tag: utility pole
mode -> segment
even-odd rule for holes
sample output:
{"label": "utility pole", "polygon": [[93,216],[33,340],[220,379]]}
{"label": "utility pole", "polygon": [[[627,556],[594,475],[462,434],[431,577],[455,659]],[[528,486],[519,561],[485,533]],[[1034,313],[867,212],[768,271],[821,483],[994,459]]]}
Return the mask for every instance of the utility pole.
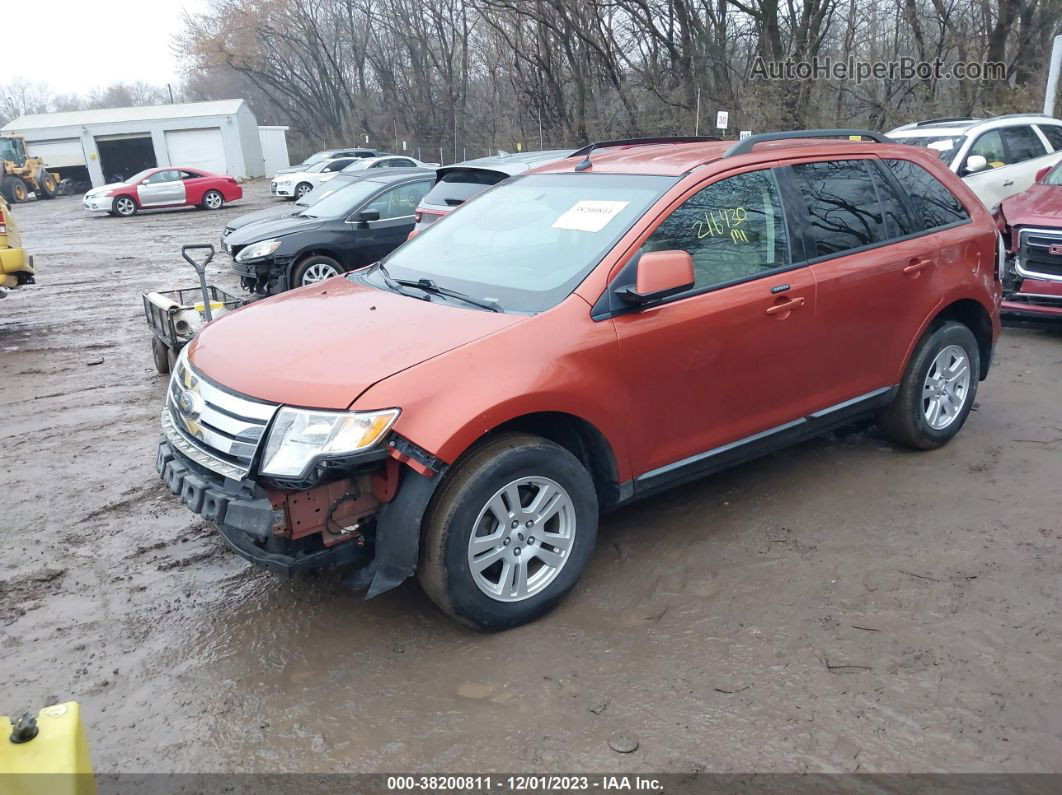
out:
{"label": "utility pole", "polygon": [[395,119],[393,120],[394,126],[394,148],[397,153],[398,150],[398,141],[397,124],[397,120]]}
{"label": "utility pole", "polygon": [[696,93],[696,101],[695,124],[695,130],[694,134],[695,136],[699,135],[700,104],[701,102],[701,90],[698,86]]}
{"label": "utility pole", "polygon": [[1054,37],[1050,61],[1043,111],[1045,116],[1054,116],[1057,96],[1060,68],[1062,68],[1062,35]]}

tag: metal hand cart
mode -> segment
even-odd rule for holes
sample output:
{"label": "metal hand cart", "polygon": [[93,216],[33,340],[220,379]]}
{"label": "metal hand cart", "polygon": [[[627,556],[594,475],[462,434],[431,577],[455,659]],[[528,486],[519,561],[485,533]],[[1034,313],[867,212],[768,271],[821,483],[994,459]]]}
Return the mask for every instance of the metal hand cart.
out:
{"label": "metal hand cart", "polygon": [[[168,291],[143,293],[144,311],[148,325],[153,333],[152,352],[155,365],[160,374],[169,373],[181,349],[190,342],[202,327],[216,317],[243,305],[245,301],[206,283],[206,267],[211,261],[215,253],[214,245],[208,243],[184,245],[181,249],[182,257],[194,268],[199,278],[199,286]],[[206,249],[208,255],[201,263],[192,258],[189,252]]]}

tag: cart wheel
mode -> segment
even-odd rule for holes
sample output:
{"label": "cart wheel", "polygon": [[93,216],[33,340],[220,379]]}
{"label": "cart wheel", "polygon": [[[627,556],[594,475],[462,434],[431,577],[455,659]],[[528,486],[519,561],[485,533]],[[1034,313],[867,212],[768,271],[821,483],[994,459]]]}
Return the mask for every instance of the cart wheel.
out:
{"label": "cart wheel", "polygon": [[171,370],[171,363],[169,357],[170,353],[169,348],[161,341],[156,337],[152,339],[152,352],[154,361],[157,371],[161,374],[168,374]]}
{"label": "cart wheel", "polygon": [[172,371],[176,364],[177,360],[177,354],[171,349],[167,347],[166,350],[166,354],[168,366],[168,371]]}

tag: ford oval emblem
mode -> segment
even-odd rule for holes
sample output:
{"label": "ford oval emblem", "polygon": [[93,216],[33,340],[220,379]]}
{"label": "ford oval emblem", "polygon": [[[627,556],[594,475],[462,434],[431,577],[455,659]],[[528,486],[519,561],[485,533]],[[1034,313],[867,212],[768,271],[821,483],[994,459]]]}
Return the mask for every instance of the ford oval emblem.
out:
{"label": "ford oval emblem", "polygon": [[1051,244],[1048,248],[1048,253],[1053,256],[1062,256],[1062,244]]}
{"label": "ford oval emblem", "polygon": [[179,412],[186,420],[197,420],[201,412],[200,399],[198,395],[188,390],[182,390],[176,400],[176,406]]}

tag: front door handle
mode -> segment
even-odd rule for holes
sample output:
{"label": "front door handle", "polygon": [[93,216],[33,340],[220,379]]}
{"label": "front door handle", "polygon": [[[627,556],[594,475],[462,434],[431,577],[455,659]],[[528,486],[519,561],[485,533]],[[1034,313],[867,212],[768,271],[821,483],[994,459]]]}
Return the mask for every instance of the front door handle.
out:
{"label": "front door handle", "polygon": [[1014,184],[1014,180],[1007,180],[1002,183],[1003,188],[1004,187],[1008,187],[1013,185]]}
{"label": "front door handle", "polygon": [[932,260],[928,259],[923,259],[913,258],[908,265],[903,268],[903,272],[909,275],[916,276],[923,270],[927,268],[932,264]]}
{"label": "front door handle", "polygon": [[788,317],[789,313],[798,308],[804,306],[806,299],[801,296],[796,297],[787,298],[775,303],[766,309],[766,314],[772,316],[783,318]]}

